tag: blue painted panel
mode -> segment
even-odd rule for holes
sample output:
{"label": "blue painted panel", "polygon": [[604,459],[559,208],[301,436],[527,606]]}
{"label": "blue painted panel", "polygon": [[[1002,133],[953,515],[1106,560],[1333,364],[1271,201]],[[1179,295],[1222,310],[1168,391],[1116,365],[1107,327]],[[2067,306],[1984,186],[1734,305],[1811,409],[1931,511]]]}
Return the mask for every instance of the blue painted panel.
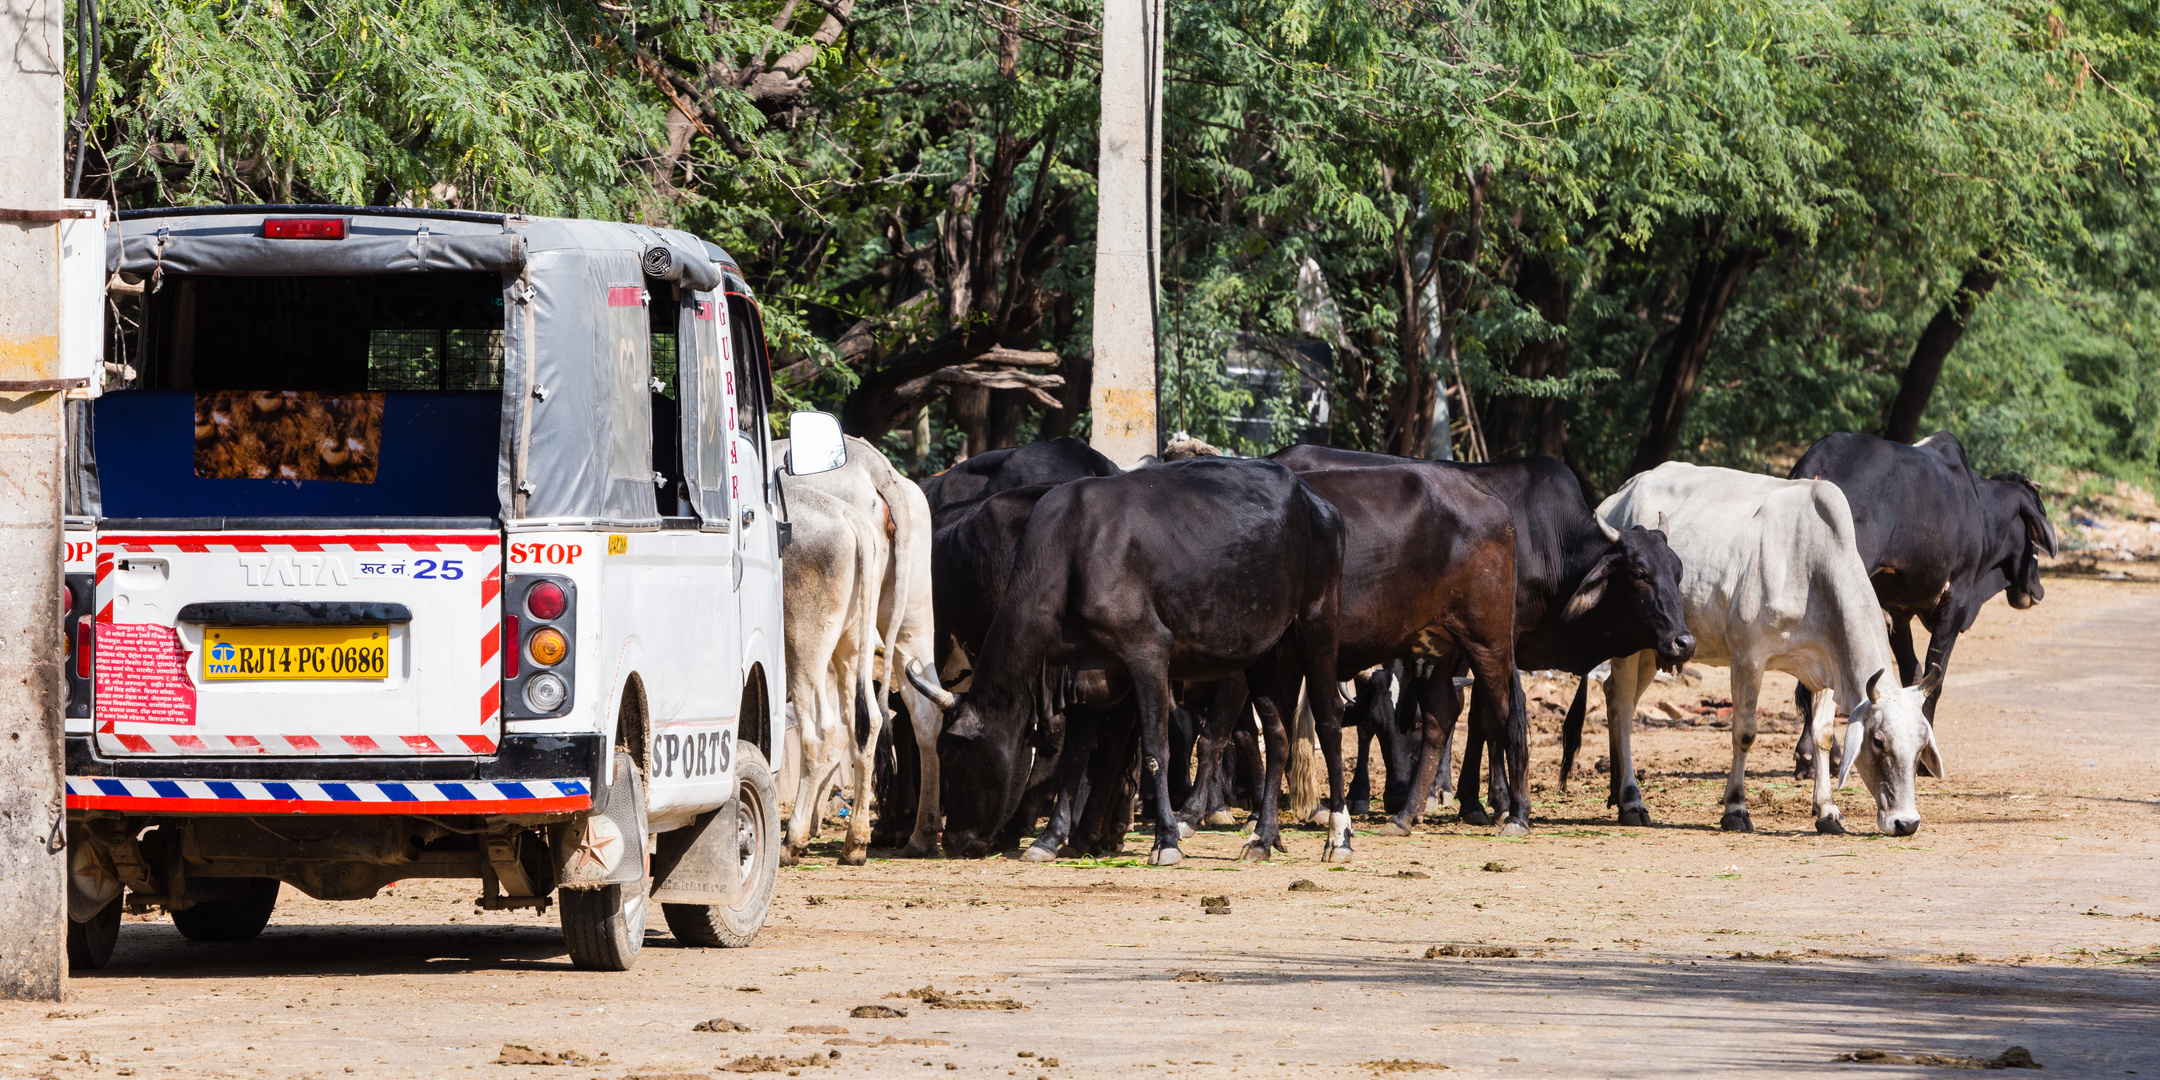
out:
{"label": "blue painted panel", "polygon": [[385,392],[379,465],[374,483],[198,478],[194,469],[194,395],[190,392],[127,391],[109,393],[94,402],[96,449],[105,518],[288,517],[498,517],[500,509],[496,493],[501,392]]}

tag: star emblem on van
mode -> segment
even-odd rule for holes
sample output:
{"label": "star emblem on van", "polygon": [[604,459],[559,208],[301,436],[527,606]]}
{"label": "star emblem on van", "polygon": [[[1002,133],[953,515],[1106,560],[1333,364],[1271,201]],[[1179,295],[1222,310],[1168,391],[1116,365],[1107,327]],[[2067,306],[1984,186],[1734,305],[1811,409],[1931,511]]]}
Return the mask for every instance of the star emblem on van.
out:
{"label": "star emblem on van", "polygon": [[596,867],[604,874],[619,860],[622,842],[619,832],[612,821],[598,815],[588,818],[571,858],[573,872],[583,872],[589,867]]}

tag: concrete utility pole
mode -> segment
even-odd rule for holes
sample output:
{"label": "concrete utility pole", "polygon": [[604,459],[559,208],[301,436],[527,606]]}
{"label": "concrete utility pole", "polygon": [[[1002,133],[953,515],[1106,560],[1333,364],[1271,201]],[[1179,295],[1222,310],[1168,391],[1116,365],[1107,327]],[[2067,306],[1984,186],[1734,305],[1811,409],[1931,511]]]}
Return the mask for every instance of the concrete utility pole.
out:
{"label": "concrete utility pole", "polygon": [[1161,179],[1161,108],[1163,81],[1163,0],[1104,0],[1101,98],[1098,233],[1093,315],[1093,362],[1091,446],[1121,466],[1130,467],[1159,450],[1157,372]]}
{"label": "concrete utility pole", "polygon": [[61,591],[63,394],[60,390],[60,228],[57,211],[62,207],[64,55],[60,0],[0,0],[0,264],[0,998],[58,1001],[65,987],[67,925],[62,734]]}

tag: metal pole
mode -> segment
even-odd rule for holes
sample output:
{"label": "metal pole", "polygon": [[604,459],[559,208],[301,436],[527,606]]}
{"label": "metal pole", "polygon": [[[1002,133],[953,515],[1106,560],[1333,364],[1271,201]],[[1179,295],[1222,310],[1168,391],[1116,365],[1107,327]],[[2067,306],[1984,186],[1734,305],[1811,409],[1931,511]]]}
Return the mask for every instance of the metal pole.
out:
{"label": "metal pole", "polygon": [[1098,183],[1099,205],[1093,316],[1093,381],[1091,395],[1091,445],[1120,466],[1130,467],[1159,450],[1158,409],[1159,228],[1162,61],[1162,0],[1105,0]]}
{"label": "metal pole", "polygon": [[[60,1001],[65,987],[67,930],[62,750],[61,593],[63,395],[59,390],[0,390],[0,998]],[[0,208],[33,212],[0,219],[0,386],[44,383],[60,376],[60,224],[49,215],[62,206],[64,166],[62,5],[51,0],[0,0],[0,118]]]}

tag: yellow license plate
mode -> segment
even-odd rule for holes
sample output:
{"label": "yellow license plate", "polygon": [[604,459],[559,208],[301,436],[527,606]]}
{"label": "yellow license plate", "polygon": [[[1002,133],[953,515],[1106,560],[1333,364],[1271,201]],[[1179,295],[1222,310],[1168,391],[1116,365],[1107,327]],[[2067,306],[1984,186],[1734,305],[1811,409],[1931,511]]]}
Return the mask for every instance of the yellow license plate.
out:
{"label": "yellow license plate", "polygon": [[206,629],[203,656],[203,676],[206,681],[247,680],[380,680],[386,678],[388,633],[386,626],[339,626],[333,627],[217,628]]}

